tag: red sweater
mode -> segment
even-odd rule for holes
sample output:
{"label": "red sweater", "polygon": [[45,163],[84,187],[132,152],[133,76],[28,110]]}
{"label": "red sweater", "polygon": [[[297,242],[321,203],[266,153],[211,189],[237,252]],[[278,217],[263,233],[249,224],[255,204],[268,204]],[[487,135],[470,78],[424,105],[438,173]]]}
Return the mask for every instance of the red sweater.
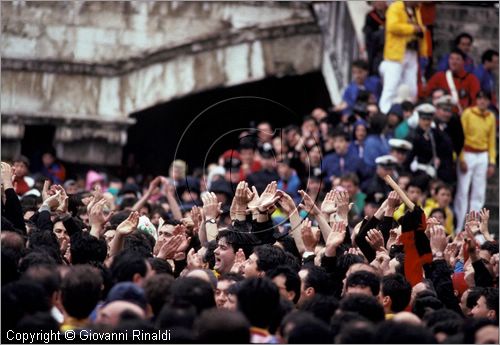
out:
{"label": "red sweater", "polygon": [[[459,95],[459,99],[462,109],[472,106],[476,104],[476,96],[480,89],[480,83],[476,76],[463,70],[463,71],[453,75],[453,77],[457,91]],[[442,71],[434,74],[428,82],[425,91],[425,97],[430,97],[432,91],[438,88],[442,88],[450,92],[444,71]],[[462,90],[466,91],[461,93]]]}

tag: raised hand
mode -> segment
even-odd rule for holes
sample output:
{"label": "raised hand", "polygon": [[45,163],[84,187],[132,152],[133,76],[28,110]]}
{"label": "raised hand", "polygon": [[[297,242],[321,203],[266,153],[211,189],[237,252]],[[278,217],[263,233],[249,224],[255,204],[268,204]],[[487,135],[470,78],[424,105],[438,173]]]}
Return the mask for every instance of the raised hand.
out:
{"label": "raised hand", "polygon": [[490,234],[488,229],[489,223],[490,213],[489,209],[483,208],[480,212],[479,214],[480,218],[480,231],[483,235],[487,241],[492,241],[494,240]]}
{"label": "raised hand", "polygon": [[445,231],[443,226],[439,225],[432,225],[430,231],[430,244],[431,250],[433,254],[439,253],[444,253],[445,250],[447,246],[447,239]]}
{"label": "raised hand", "polygon": [[136,211],[135,211],[130,213],[127,219],[126,219],[121,223],[120,223],[116,229],[116,234],[123,235],[121,236],[126,236],[132,233],[137,228],[139,221],[140,216],[138,212]]}
{"label": "raised hand", "polygon": [[466,215],[466,220],[465,222],[467,228],[467,225],[474,235],[475,234],[480,231],[480,216],[479,212],[475,211],[470,211],[470,213]]}
{"label": "raised hand", "polygon": [[255,186],[252,186],[252,190],[253,198],[248,202],[247,206],[250,210],[254,210],[258,208],[259,202],[260,197],[257,190]]}
{"label": "raised hand", "polygon": [[202,197],[203,205],[203,211],[206,218],[207,219],[217,219],[218,217],[222,212],[221,208],[222,204],[222,203],[218,202],[216,195],[212,192],[208,192]]}
{"label": "raised hand", "polygon": [[193,222],[193,232],[198,232],[200,228],[203,221],[203,219],[202,210],[197,206],[193,206],[191,210],[191,218]]}
{"label": "raised hand", "polygon": [[267,185],[266,189],[264,191],[260,196],[258,202],[257,210],[262,213],[269,211],[270,208],[281,198],[282,194],[282,192],[277,190],[277,183],[276,181],[272,181],[271,183]]}
{"label": "raised hand", "polygon": [[95,190],[91,191],[91,196],[88,204],[87,205],[87,212],[89,215],[90,216],[91,209],[93,208],[96,203],[100,202],[103,198],[103,196],[100,185],[98,184],[97,184],[94,189]]}
{"label": "raised hand", "polygon": [[311,222],[310,220],[306,218],[302,223],[301,234],[302,238],[306,251],[309,251],[314,252],[316,246],[319,241],[319,238],[320,232],[313,233],[311,226]]}
{"label": "raised hand", "polygon": [[326,195],[321,205],[321,211],[327,215],[329,216],[331,214],[335,213],[337,210],[337,206],[335,202],[335,191],[331,190]]}
{"label": "raised hand", "polygon": [[42,191],[42,200],[44,201],[51,196],[50,185],[50,181],[45,179]]}
{"label": "raised hand", "polygon": [[254,192],[251,191],[248,186],[248,182],[242,181],[238,183],[235,193],[235,197],[233,199],[234,204],[237,211],[245,211],[249,202],[254,199]]}
{"label": "raised hand", "polygon": [[383,251],[378,251],[377,250],[375,259],[369,264],[374,267],[379,269],[382,273],[384,275],[391,274],[389,273],[394,273],[396,272],[391,272],[390,261],[391,259],[387,252]]}
{"label": "raised hand", "polygon": [[244,266],[246,259],[245,255],[242,249],[240,248],[236,253],[234,263],[230,271],[236,273],[243,274]]}
{"label": "raised hand", "polygon": [[1,178],[1,182],[4,186],[4,190],[6,189],[13,188],[13,170],[11,166],[7,163],[3,162],[1,162],[1,175],[0,173]]}
{"label": "raised hand", "polygon": [[90,211],[89,216],[89,223],[91,226],[94,225],[102,226],[111,218],[112,214],[112,213],[105,215],[103,211],[107,201],[106,199],[101,199],[101,200],[93,205]]}
{"label": "raised hand", "polygon": [[337,205],[337,216],[342,220],[347,220],[349,211],[352,207],[354,205],[349,203],[349,196],[348,192],[344,191],[336,191],[335,196],[335,201]]}
{"label": "raised hand", "polygon": [[397,228],[393,228],[395,229],[391,229],[389,233],[389,239],[387,240],[386,247],[387,250],[390,250],[391,247],[398,242],[398,232]]}
{"label": "raised hand", "polygon": [[187,231],[187,227],[182,224],[177,224],[179,225],[174,226],[174,228],[172,232],[173,235],[185,235]]}
{"label": "raised hand", "polygon": [[54,190],[57,192],[60,192],[59,197],[59,206],[57,209],[58,213],[59,212],[65,213],[68,212],[68,199],[69,199],[64,188],[62,186],[58,185],[53,185],[52,188]]}
{"label": "raised hand", "polygon": [[183,236],[181,235],[176,235],[169,238],[166,238],[163,242],[159,251],[157,255],[157,257],[165,260],[168,259],[173,259],[175,255],[177,252],[177,248],[182,244],[183,240]]}
{"label": "raised hand", "polygon": [[161,189],[163,194],[168,195],[174,195],[175,193],[175,187],[166,177],[162,176],[160,176]]}
{"label": "raised hand", "polygon": [[382,233],[378,230],[376,229],[372,229],[368,231],[367,236],[365,236],[366,241],[367,241],[373,250],[377,252],[380,251],[385,251],[384,245],[384,241]]}
{"label": "raised hand", "polygon": [[296,210],[296,206],[291,196],[284,192],[283,191],[282,196],[278,202],[278,204],[284,212],[288,215],[289,215]]}
{"label": "raised hand", "polygon": [[485,223],[488,224],[490,216],[490,212],[489,209],[485,208],[483,208],[479,213],[481,223]]}
{"label": "raised hand", "polygon": [[191,248],[187,254],[187,269],[190,270],[198,269],[203,268],[204,265],[201,257],[197,252],[196,253],[194,248]]}
{"label": "raised hand", "polygon": [[325,255],[331,257],[335,256],[336,250],[340,244],[344,241],[346,234],[346,222],[341,221],[339,222],[334,222],[332,225],[332,230],[329,235],[326,242],[325,251]]}
{"label": "raised hand", "polygon": [[187,237],[184,233],[184,235],[180,235],[182,236],[182,240],[180,244],[177,248],[177,252],[180,253],[184,253],[185,255],[185,252],[189,246],[191,239],[191,237]]}
{"label": "raised hand", "polygon": [[454,270],[457,259],[458,246],[456,242],[452,242],[447,245],[444,252],[444,257],[452,269]]}
{"label": "raised hand", "polygon": [[401,205],[402,201],[396,191],[391,191],[388,196],[387,201],[388,199],[387,206],[387,207],[394,210],[398,208]]}
{"label": "raised hand", "polygon": [[61,192],[59,190],[57,193],[47,198],[42,204],[48,206],[51,211],[53,211],[57,209],[59,207],[60,203],[60,196]]}
{"label": "raised hand", "polygon": [[300,190],[298,191],[302,198],[302,202],[303,203],[299,204],[299,207],[305,210],[310,215],[314,217],[315,217],[320,214],[320,210],[312,199],[305,191],[301,190]]}
{"label": "raised hand", "polygon": [[160,185],[162,181],[162,177],[161,176],[157,176],[151,181],[148,187],[147,194],[150,195],[156,194],[159,190]]}

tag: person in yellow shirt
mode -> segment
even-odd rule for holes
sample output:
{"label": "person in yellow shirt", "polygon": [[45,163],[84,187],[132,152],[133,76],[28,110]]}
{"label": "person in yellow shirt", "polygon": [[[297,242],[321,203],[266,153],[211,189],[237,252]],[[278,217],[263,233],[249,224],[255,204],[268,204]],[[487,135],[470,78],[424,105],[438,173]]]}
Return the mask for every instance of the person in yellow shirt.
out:
{"label": "person in yellow shirt", "polygon": [[464,147],[459,157],[457,168],[457,192],[455,197],[454,208],[457,219],[456,227],[456,234],[462,230],[466,213],[470,210],[474,210],[478,211],[483,207],[485,199],[487,178],[493,176],[495,172],[496,160],[496,122],[495,117],[492,112],[487,109],[490,103],[490,96],[481,90],[477,95],[477,106],[472,107],[465,109],[461,116],[461,120],[464,131],[465,138]]}
{"label": "person in yellow shirt", "polygon": [[430,217],[431,212],[435,209],[442,209],[445,214],[445,221],[444,225],[446,234],[449,235],[454,235],[454,215],[452,210],[450,206],[452,198],[452,189],[450,186],[443,183],[440,183],[435,187],[433,199],[428,199],[424,208],[424,211],[427,217]]}
{"label": "person in yellow shirt", "polygon": [[384,49],[384,59],[379,67],[379,71],[384,81],[383,89],[379,105],[381,111],[386,114],[390,109],[396,95],[397,90],[399,86],[405,84],[410,90],[411,96],[415,101],[417,94],[418,56],[428,56],[428,48],[424,36],[427,30],[422,20],[419,1],[395,1],[388,8],[386,15],[385,40]]}

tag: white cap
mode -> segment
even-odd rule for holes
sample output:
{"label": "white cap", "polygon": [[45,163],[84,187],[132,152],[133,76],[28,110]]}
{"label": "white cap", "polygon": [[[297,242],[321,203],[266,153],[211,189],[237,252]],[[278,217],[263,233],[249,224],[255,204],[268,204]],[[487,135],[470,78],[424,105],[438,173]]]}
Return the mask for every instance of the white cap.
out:
{"label": "white cap", "polygon": [[428,103],[424,103],[416,107],[414,111],[418,113],[420,118],[421,117],[424,116],[428,116],[433,117],[433,116],[436,111],[436,109],[432,104]]}
{"label": "white cap", "polygon": [[397,165],[397,160],[391,155],[384,155],[377,158],[376,158],[375,162],[377,165],[386,166],[393,166]]}
{"label": "white cap", "polygon": [[402,150],[411,151],[413,147],[412,143],[406,140],[402,139],[398,139],[392,138],[394,139],[390,139],[388,142],[391,147],[392,148]]}

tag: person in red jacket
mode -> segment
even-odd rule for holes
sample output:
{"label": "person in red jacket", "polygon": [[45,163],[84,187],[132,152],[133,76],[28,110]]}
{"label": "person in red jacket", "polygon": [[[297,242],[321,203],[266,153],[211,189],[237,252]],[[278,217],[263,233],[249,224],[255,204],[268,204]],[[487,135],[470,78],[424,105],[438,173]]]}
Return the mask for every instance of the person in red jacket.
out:
{"label": "person in red jacket", "polygon": [[31,189],[26,180],[25,177],[29,175],[29,167],[30,163],[27,157],[21,155],[14,159],[13,164],[14,179],[13,182],[14,189],[17,195],[21,196],[27,192]]}
{"label": "person in red jacket", "polygon": [[[449,60],[449,70],[435,73],[428,82],[425,91],[425,97],[429,97],[435,89],[441,88],[450,93],[454,99],[459,105],[460,114],[463,109],[476,105],[476,96],[480,89],[480,82],[474,74],[466,72],[464,68],[465,58],[464,53],[457,49],[455,49],[450,53]],[[446,74],[450,71],[453,81],[454,87],[449,85]]]}

